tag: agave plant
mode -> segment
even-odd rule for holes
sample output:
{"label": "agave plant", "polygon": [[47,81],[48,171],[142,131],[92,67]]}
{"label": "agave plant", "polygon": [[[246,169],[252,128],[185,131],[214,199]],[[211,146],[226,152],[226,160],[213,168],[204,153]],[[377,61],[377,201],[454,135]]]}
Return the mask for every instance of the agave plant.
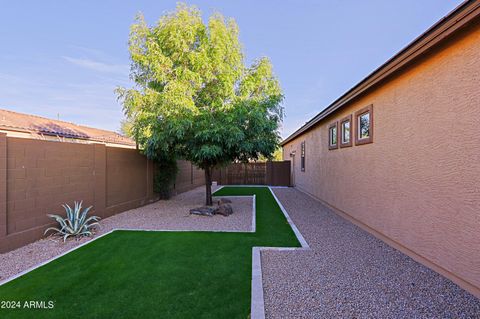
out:
{"label": "agave plant", "polygon": [[75,237],[82,236],[90,236],[93,234],[92,229],[97,225],[100,218],[96,216],[91,216],[87,218],[87,215],[92,206],[87,208],[82,211],[82,205],[83,201],[78,202],[76,200],[74,203],[74,208],[72,209],[68,204],[62,205],[66,212],[66,218],[58,215],[50,214],[46,215],[56,220],[59,224],[60,228],[51,227],[46,230],[44,234],[51,230],[56,231],[57,234],[63,236],[63,240],[66,241],[67,238],[71,236]]}

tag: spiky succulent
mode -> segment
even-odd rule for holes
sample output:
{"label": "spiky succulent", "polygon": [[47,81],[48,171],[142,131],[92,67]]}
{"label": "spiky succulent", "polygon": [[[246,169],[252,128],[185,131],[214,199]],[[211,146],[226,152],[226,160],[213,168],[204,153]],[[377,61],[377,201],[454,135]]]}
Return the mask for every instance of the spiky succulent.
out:
{"label": "spiky succulent", "polygon": [[72,209],[68,204],[62,205],[66,212],[66,217],[61,216],[52,214],[47,214],[47,216],[52,218],[56,220],[59,224],[60,228],[51,227],[47,229],[44,234],[51,230],[56,231],[57,234],[63,236],[64,241],[71,236],[75,237],[86,236],[90,236],[94,233],[92,231],[94,227],[99,224],[100,217],[94,216],[87,217],[87,215],[92,206],[87,208],[82,211],[82,205],[83,201],[77,202],[76,200],[74,203],[74,208]]}

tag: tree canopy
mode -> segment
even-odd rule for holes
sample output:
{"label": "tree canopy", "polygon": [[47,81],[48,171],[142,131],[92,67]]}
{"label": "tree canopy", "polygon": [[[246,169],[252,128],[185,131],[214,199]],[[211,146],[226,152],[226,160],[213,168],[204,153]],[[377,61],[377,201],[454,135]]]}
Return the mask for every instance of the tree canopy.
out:
{"label": "tree canopy", "polygon": [[131,88],[117,88],[117,94],[123,105],[125,114],[130,125],[130,132],[148,157],[157,160],[171,156],[176,156],[190,161],[206,171],[207,195],[207,204],[212,203],[208,193],[212,168],[233,161],[244,161],[256,159],[260,156],[271,157],[280,139],[278,131],[283,115],[282,101],[283,97],[279,82],[272,69],[272,65],[268,58],[259,58],[250,66],[245,65],[242,47],[239,41],[239,29],[234,19],[226,19],[219,13],[213,14],[205,25],[200,12],[196,7],[179,4],[175,11],[165,14],[154,26],[148,26],[142,15],[138,15],[136,21],[131,27],[129,46],[131,62],[131,78],[135,85]]}

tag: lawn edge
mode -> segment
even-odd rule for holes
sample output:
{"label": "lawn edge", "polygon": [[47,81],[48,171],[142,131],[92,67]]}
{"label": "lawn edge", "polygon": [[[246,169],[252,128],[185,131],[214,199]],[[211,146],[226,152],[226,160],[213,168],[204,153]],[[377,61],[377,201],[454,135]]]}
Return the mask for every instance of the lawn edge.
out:
{"label": "lawn edge", "polygon": [[0,286],[2,286],[9,282],[14,280],[25,275],[30,272],[47,264],[66,255],[71,252],[80,248],[95,241],[96,240],[106,236],[112,233],[118,229],[113,229],[109,231],[81,244],[70,249],[58,255],[48,259],[34,266],[23,271],[4,280],[0,281]]}
{"label": "lawn edge", "polygon": [[[269,186],[268,188],[275,199],[277,203],[288,222],[295,234],[301,245],[301,248],[307,249],[311,248],[310,247],[305,239],[299,230],[296,226],[288,213],[278,198],[275,194],[272,189],[273,188]],[[281,188],[285,188],[283,187],[278,187]]]}
{"label": "lawn edge", "polygon": [[[265,314],[264,296],[261,257],[261,251],[282,251],[305,250],[311,249],[308,244],[273,191],[272,189],[277,187],[254,185],[238,185],[237,187],[267,187],[277,203],[294,233],[302,247],[274,247],[256,246],[252,247],[252,266],[251,299],[251,319],[265,319]],[[244,232],[225,230],[173,230],[169,229],[151,230],[141,229],[115,228],[103,234],[62,253],[0,282],[1,286],[22,276],[53,261],[62,257],[69,253],[95,241],[116,231],[134,231],[157,232],[228,232],[248,233],[256,232],[256,196],[216,196],[212,194],[216,197],[252,197],[252,221],[251,230]],[[221,185],[215,192],[223,188]]]}
{"label": "lawn edge", "polygon": [[[146,229],[124,228],[120,227],[114,228],[107,232],[89,240],[62,253],[56,256],[50,258],[17,274],[0,281],[0,286],[7,284],[7,283],[25,275],[30,272],[35,270],[45,265],[70,253],[105,236],[117,231],[128,231],[151,232],[203,232],[226,233],[256,233],[256,195],[244,195],[222,196],[217,196],[213,195],[213,197],[247,197],[252,198],[252,220],[250,230],[246,231],[226,230],[185,230],[163,229]],[[220,186],[216,191],[220,190],[224,186]]]}
{"label": "lawn edge", "polygon": [[310,247],[290,217],[288,213],[272,190],[275,187],[267,186],[273,196],[298,240],[302,247],[270,247],[258,246],[252,247],[252,270],[251,293],[251,319],[265,319],[265,308],[264,297],[263,280],[261,258],[261,251],[283,251],[306,250],[310,250]]}

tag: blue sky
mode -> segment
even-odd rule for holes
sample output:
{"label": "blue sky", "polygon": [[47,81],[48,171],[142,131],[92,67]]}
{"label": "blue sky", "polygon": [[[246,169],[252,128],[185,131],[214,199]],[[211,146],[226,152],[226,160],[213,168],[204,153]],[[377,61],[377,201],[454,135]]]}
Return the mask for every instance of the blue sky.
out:
{"label": "blue sky", "polygon": [[[249,0],[245,1],[191,1],[186,3],[197,5],[203,13],[205,19],[214,11],[219,11],[226,16],[235,18],[240,28],[240,35],[248,63],[260,56],[270,57],[284,90],[286,115],[282,136],[287,136],[372,71],[459,4],[460,0],[344,1],[302,1]],[[176,1],[2,1],[0,19],[0,108],[55,118],[104,129],[118,130],[123,114],[113,91],[116,86],[129,86],[129,60],[127,46],[129,28],[137,12],[143,12],[149,24],[154,24],[163,13],[174,9]]]}

